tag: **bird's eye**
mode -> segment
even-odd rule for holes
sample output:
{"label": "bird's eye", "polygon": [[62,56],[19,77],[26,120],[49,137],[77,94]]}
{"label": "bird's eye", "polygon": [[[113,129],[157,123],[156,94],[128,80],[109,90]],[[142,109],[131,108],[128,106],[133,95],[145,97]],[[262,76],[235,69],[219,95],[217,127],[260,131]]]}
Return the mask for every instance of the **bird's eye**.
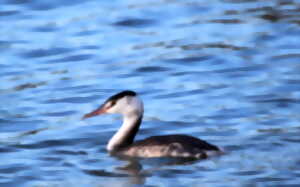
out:
{"label": "bird's eye", "polygon": [[109,100],[105,102],[104,107],[108,109],[113,107],[116,103],[116,101],[114,100]]}
{"label": "bird's eye", "polygon": [[110,107],[114,106],[116,103],[116,101],[114,100],[110,102]]}

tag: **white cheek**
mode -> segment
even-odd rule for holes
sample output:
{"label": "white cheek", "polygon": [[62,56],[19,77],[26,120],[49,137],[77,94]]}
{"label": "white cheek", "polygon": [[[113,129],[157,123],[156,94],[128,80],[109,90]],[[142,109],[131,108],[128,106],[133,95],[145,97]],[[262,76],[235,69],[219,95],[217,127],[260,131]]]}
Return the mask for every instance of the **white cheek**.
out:
{"label": "white cheek", "polygon": [[125,115],[129,115],[133,113],[142,113],[143,111],[143,104],[141,100],[139,98],[135,97],[125,97],[117,101],[117,103],[106,111],[108,113],[117,113]]}
{"label": "white cheek", "polygon": [[126,104],[126,100],[125,99],[121,99],[117,101],[116,104],[109,108],[109,105],[108,107],[109,109],[105,112],[110,113],[123,113],[123,112],[126,108],[128,104]]}

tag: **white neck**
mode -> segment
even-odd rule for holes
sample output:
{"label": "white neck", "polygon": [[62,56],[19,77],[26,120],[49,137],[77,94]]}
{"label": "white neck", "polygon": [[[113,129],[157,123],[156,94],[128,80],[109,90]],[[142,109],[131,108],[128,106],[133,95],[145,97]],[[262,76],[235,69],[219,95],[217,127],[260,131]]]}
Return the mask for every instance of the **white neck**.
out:
{"label": "white neck", "polygon": [[111,152],[116,150],[121,147],[127,146],[133,143],[134,138],[139,129],[140,124],[142,119],[142,114],[136,112],[129,115],[125,115],[123,118],[123,123],[121,127],[120,128],[109,141],[106,148],[107,148],[107,150]]}

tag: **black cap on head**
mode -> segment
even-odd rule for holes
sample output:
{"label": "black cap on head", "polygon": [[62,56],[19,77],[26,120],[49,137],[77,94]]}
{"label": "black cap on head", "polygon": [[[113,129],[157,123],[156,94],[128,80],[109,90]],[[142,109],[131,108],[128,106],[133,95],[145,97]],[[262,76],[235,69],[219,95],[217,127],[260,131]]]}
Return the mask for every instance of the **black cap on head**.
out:
{"label": "black cap on head", "polygon": [[130,90],[127,90],[120,92],[108,98],[107,101],[115,101],[126,96],[135,96],[137,95],[136,92]]}

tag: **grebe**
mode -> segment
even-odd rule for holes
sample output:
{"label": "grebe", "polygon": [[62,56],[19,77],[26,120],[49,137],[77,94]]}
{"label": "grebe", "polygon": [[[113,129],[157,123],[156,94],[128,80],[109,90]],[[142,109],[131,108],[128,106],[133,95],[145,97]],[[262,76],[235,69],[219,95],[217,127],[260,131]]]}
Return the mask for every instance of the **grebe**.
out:
{"label": "grebe", "polygon": [[221,149],[214,145],[207,143],[207,142],[191,136],[178,134],[173,135],[155,136],[150,137],[144,140],[134,142],[134,138],[138,131],[142,120],[144,110],[143,107],[143,103],[139,98],[137,94],[133,91],[126,90],[110,97],[97,109],[83,116],[83,119],[102,114],[109,113],[115,113],[123,115],[123,123],[119,130],[117,131],[109,141],[106,148],[111,154],[123,156],[148,158],[153,157],[166,157],[189,158],[201,159],[213,155],[217,155],[222,153]]}

